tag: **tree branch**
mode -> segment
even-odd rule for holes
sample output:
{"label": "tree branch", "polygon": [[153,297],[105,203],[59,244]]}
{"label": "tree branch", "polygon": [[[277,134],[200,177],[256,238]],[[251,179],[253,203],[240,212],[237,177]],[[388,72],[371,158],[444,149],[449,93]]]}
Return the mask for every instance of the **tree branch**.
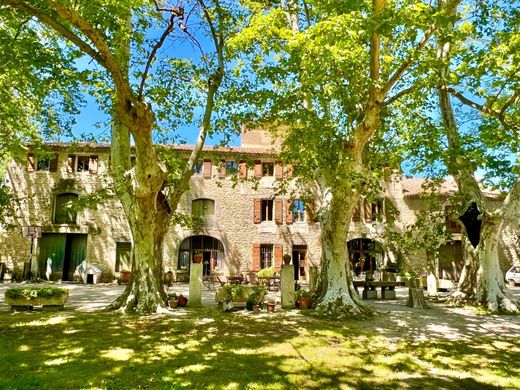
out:
{"label": "tree branch", "polygon": [[168,22],[168,26],[161,36],[158,42],[154,46],[149,56],[143,73],[138,91],[138,99],[141,100],[142,98],[143,91],[147,76],[153,60],[158,50],[164,43],[169,34],[173,31],[174,27],[174,22],[175,14],[172,13]]}
{"label": "tree branch", "polygon": [[[389,78],[382,90],[382,95],[386,96],[393,87],[401,78],[406,71],[415,61],[415,54],[423,49],[429,40],[433,35],[437,29],[437,25],[433,25],[426,31],[424,36],[415,49],[411,54],[401,65]],[[447,5],[446,10],[446,16],[450,17],[454,15],[461,0],[451,0],[451,4]]]}
{"label": "tree branch", "polygon": [[133,95],[126,76],[122,71],[117,61],[111,51],[106,41],[105,37],[77,12],[65,6],[58,1],[51,0],[47,0],[48,4],[53,7],[61,18],[69,22],[81,31],[92,43],[99,53],[103,60],[101,63],[112,76],[116,88],[124,94],[127,99],[131,99]]}
{"label": "tree branch", "polygon": [[99,52],[98,52],[87,43],[62,24],[43,11],[20,0],[2,0],[2,2],[22,12],[37,18],[42,23],[53,29],[65,38],[69,40],[77,46],[83,51],[104,66],[104,59]]}
{"label": "tree branch", "polygon": [[389,105],[393,103],[402,97],[414,91],[417,87],[417,85],[413,85],[413,86],[404,89],[400,91],[391,97],[386,100],[383,104],[385,105]]}

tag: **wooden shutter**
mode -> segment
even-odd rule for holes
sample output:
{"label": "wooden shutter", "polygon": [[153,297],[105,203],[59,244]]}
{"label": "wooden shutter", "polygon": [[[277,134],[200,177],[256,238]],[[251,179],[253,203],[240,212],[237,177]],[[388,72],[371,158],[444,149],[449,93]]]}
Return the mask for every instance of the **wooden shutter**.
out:
{"label": "wooden shutter", "polygon": [[286,199],[286,224],[292,224],[293,222],[293,218],[292,202],[289,198],[287,201]]}
{"label": "wooden shutter", "polygon": [[274,170],[274,174],[276,179],[282,179],[283,177],[283,167],[280,161],[275,161]]}
{"label": "wooden shutter", "polygon": [[212,172],[212,164],[211,160],[205,159],[203,163],[203,177],[206,178],[211,178]]}
{"label": "wooden shutter", "polygon": [[56,153],[50,161],[49,167],[49,171],[51,172],[57,172],[58,168],[58,156]]}
{"label": "wooden shutter", "polygon": [[255,271],[259,271],[260,269],[260,244],[253,244],[252,249],[252,270]]}
{"label": "wooden shutter", "polygon": [[244,161],[240,161],[239,164],[239,178],[247,178],[247,163]]}
{"label": "wooden shutter", "polygon": [[283,200],[281,199],[275,199],[274,204],[275,209],[274,211],[275,219],[275,223],[278,224],[282,224],[283,222]]}
{"label": "wooden shutter", "polygon": [[75,168],[75,155],[69,155],[67,159],[67,172],[69,173],[73,173]]}
{"label": "wooden shutter", "polygon": [[89,163],[89,173],[92,174],[97,174],[98,170],[98,157],[96,156],[90,156]]}
{"label": "wooden shutter", "polygon": [[352,221],[355,222],[359,222],[361,219],[360,213],[359,200],[356,202],[352,211]]}
{"label": "wooden shutter", "polygon": [[226,162],[225,160],[221,160],[219,163],[218,168],[218,177],[221,178],[225,178],[226,176]]}
{"label": "wooden shutter", "polygon": [[27,171],[30,172],[34,172],[36,168],[36,161],[35,157],[33,153],[29,153],[27,156]]}
{"label": "wooden shutter", "polygon": [[254,223],[257,224],[261,223],[261,208],[262,200],[260,199],[254,199]]}
{"label": "wooden shutter", "polygon": [[314,222],[315,206],[313,202],[311,201],[307,202],[306,201],[305,208],[306,206],[307,222],[308,224],[312,224]]}
{"label": "wooden shutter", "polygon": [[365,199],[364,204],[364,212],[365,222],[371,222],[372,220],[372,204],[369,200]]}
{"label": "wooden shutter", "polygon": [[259,179],[260,178],[262,177],[262,164],[260,160],[256,160],[258,161],[255,161],[254,172],[255,178]]}
{"label": "wooden shutter", "polygon": [[291,164],[287,164],[284,169],[285,171],[285,176],[288,177],[292,177],[293,171],[292,165]]}
{"label": "wooden shutter", "polygon": [[282,245],[280,244],[275,244],[274,247],[274,262],[275,268],[277,272],[280,272],[281,268],[282,260]]}

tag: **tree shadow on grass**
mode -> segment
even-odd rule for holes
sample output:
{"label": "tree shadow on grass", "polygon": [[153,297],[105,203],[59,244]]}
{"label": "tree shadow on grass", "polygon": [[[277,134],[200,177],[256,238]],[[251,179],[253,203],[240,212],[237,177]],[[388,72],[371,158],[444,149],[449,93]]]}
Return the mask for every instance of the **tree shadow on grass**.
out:
{"label": "tree shadow on grass", "polygon": [[466,339],[455,341],[439,337],[432,341],[386,335],[379,330],[380,322],[344,322],[319,320],[294,312],[254,315],[247,312],[226,313],[208,309],[178,311],[171,315],[144,317],[107,313],[86,314],[77,312],[0,314],[0,372],[9,373],[0,377],[0,388],[22,389],[27,388],[101,388],[112,389],[135,388],[205,388],[209,389],[232,388],[284,389],[291,388],[462,388],[493,388],[493,383],[507,387],[519,373],[519,347],[510,340]]}

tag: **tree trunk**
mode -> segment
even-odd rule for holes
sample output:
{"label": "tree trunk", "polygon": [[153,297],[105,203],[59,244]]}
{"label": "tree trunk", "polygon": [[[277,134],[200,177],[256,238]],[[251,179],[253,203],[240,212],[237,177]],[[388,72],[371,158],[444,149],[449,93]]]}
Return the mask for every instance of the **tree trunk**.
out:
{"label": "tree trunk", "polygon": [[320,219],[322,232],[321,237],[322,254],[320,278],[317,292],[318,296],[316,308],[322,315],[337,318],[354,318],[358,319],[374,315],[376,311],[363,303],[353,285],[349,259],[346,242],[352,207],[359,198],[359,194],[357,193],[350,198],[343,201],[343,197],[333,195],[330,204],[322,209]]}
{"label": "tree trunk", "polygon": [[438,256],[438,252],[427,251],[427,295],[430,297],[438,297],[438,281],[437,272]]}

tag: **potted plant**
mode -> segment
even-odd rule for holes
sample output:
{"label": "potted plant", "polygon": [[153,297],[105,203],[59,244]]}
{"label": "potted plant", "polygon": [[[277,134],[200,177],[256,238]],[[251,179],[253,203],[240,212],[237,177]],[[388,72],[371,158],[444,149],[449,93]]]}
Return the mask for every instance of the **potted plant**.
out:
{"label": "potted plant", "polygon": [[25,288],[14,288],[8,289],[5,293],[5,303],[10,305],[13,307],[31,307],[35,305],[50,306],[56,306],[63,308],[64,303],[68,300],[69,290],[64,288],[48,287],[27,287]]}
{"label": "potted plant", "polygon": [[[246,305],[246,309],[254,311],[258,311],[261,303],[262,302],[265,295],[265,288],[262,286],[253,286],[248,289],[249,291],[249,295],[247,299]],[[255,310],[255,305],[256,307],[257,310]]]}
{"label": "potted plant", "polygon": [[202,263],[203,257],[203,253],[200,251],[195,251],[193,254],[193,263]]}
{"label": "potted plant", "polygon": [[176,293],[168,293],[167,296],[167,301],[170,308],[177,308],[178,304],[178,298]]}
{"label": "potted plant", "polygon": [[282,258],[285,265],[289,265],[291,260],[291,255],[287,253],[285,254],[284,254]]}
{"label": "potted plant", "polygon": [[295,292],[295,298],[297,305],[300,309],[309,309],[312,305],[312,294],[310,291],[301,289]]}
{"label": "potted plant", "polygon": [[188,300],[189,299],[181,294],[179,294],[179,296],[177,298],[178,303],[178,307],[185,307],[187,304]]}

